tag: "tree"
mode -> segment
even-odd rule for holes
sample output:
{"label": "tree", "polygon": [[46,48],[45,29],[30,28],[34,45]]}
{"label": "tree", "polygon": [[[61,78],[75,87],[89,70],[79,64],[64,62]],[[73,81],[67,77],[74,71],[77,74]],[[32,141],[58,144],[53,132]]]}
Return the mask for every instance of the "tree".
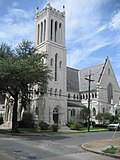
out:
{"label": "tree", "polygon": [[43,63],[43,59],[45,59],[47,55],[43,53],[41,54],[33,47],[31,42],[26,40],[23,40],[14,50],[9,46],[6,44],[1,43],[0,50],[0,91],[10,94],[14,101],[13,109],[12,126],[12,132],[17,132],[17,114],[18,104],[18,100],[21,96],[25,101],[26,102],[30,100],[31,91],[32,93],[31,87],[37,84],[45,92],[47,88],[48,81],[51,77],[50,72],[47,65]]}
{"label": "tree", "polygon": [[98,113],[96,117],[95,117],[97,121],[98,119],[99,123],[106,124],[108,120],[110,123],[111,118],[112,120],[112,115],[110,113],[106,112],[107,113]]}
{"label": "tree", "polygon": [[99,123],[103,123],[103,113],[98,113],[95,118],[97,120],[98,120]]}
{"label": "tree", "polygon": [[81,109],[80,114],[80,119],[82,123],[88,122],[87,121],[89,114],[90,116],[90,111],[87,107],[83,107],[85,108]]}

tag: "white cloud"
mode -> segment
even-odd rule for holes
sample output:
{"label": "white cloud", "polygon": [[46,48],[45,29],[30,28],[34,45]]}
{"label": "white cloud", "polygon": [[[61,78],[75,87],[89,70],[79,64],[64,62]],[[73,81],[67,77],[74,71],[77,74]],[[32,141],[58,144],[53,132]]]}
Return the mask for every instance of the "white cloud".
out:
{"label": "white cloud", "polygon": [[[104,33],[108,28],[108,24],[103,24],[101,21],[102,16],[101,11],[101,6],[109,1],[105,0],[107,1],[105,2],[101,0],[90,0],[92,1],[87,0],[81,1],[83,0],[73,0],[75,1],[69,0],[62,0],[60,1],[52,0],[51,5],[52,3],[52,6],[61,10],[63,4],[64,5],[66,6],[66,35],[67,43],[70,44],[71,42],[73,47],[74,45],[74,50],[72,47],[68,53],[68,65],[73,67],[78,63],[84,59],[97,50],[108,45],[110,45],[110,41],[108,37],[108,34],[105,38]],[[76,45],[76,49],[75,47]]]}
{"label": "white cloud", "polygon": [[18,3],[17,1],[13,3],[12,6],[15,7],[19,7],[19,1]]}
{"label": "white cloud", "polygon": [[17,2],[15,5],[15,3],[13,5],[14,7],[12,8],[8,8],[8,13],[2,17],[0,19],[0,42],[4,42],[15,45],[16,44],[23,39],[28,39],[33,41],[34,39],[34,27],[35,29],[34,14],[35,12],[32,10],[24,10],[20,8],[15,8],[16,5],[17,7],[18,6]]}
{"label": "white cloud", "polygon": [[109,25],[110,29],[116,30],[120,30],[120,10],[119,10],[113,14],[111,21]]}
{"label": "white cloud", "polygon": [[[82,66],[80,65],[84,63],[84,67],[89,65],[89,66],[93,65],[93,61],[95,62],[96,60],[96,64],[100,62],[100,58],[95,58],[95,52],[103,48],[107,47],[111,48],[114,47],[118,47],[120,43],[120,11],[118,10],[119,11],[112,13],[111,11],[111,15],[107,15],[110,17],[106,17],[106,14],[102,7],[106,5],[111,1],[107,0],[105,1],[103,0],[62,0],[60,1],[52,0],[51,5],[56,8],[57,8],[62,11],[62,5],[66,6],[65,11],[66,9],[66,35],[67,43],[69,47],[69,51],[67,53],[67,65],[71,67]],[[90,60],[86,59],[90,59],[91,56],[92,58],[92,54],[94,54],[94,58]],[[109,53],[102,53],[107,55],[104,55],[104,59]],[[102,57],[102,62],[104,62],[103,58]],[[119,60],[120,62],[120,57]]]}
{"label": "white cloud", "polygon": [[[58,1],[54,0],[51,0],[51,5],[56,8],[62,11],[62,6],[65,5],[66,15],[66,34],[67,44],[72,44],[69,46],[68,57],[68,65],[73,67],[81,62],[86,59],[90,55],[91,55],[96,51],[104,47],[109,46],[114,46],[119,44],[120,42],[120,34],[117,35],[113,33],[116,31],[118,32],[120,27],[120,11],[115,12],[111,17],[112,18],[108,21],[102,21],[104,11],[102,10],[101,9],[103,5],[108,3],[110,1],[108,0],[104,1],[104,0],[63,0]],[[31,10],[24,10],[19,7],[19,4],[20,3],[16,2],[12,4],[13,8],[8,8],[8,14],[7,14],[3,16],[5,17],[1,18],[2,23],[0,23],[0,41],[4,41],[16,43],[19,40],[23,38],[27,38],[33,40],[34,33],[33,32],[35,27],[34,26],[35,21],[33,17],[34,17],[35,11]]]}

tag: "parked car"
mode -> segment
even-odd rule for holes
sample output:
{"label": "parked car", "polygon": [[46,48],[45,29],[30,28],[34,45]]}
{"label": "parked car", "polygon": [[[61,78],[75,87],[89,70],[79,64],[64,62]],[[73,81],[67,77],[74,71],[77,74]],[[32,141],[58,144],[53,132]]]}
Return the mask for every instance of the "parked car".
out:
{"label": "parked car", "polygon": [[120,130],[120,124],[109,124],[108,127],[109,131],[111,131]]}

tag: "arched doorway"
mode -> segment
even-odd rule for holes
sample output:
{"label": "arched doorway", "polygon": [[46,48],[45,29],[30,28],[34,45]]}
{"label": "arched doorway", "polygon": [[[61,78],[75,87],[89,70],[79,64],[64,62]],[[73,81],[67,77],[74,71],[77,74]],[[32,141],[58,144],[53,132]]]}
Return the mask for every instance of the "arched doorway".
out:
{"label": "arched doorway", "polygon": [[58,108],[54,108],[53,113],[53,119],[54,123],[58,123],[59,117],[59,112]]}

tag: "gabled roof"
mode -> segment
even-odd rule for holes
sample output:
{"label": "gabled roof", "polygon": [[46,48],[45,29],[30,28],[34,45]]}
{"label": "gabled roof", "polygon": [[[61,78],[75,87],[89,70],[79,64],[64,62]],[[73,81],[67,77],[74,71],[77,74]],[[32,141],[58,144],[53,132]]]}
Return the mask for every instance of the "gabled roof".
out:
{"label": "gabled roof", "polygon": [[109,57],[107,57],[105,61],[105,63],[101,64],[91,67],[81,70],[78,70],[73,68],[67,67],[67,91],[70,92],[87,92],[88,90],[89,81],[84,78],[89,78],[90,73],[91,75],[91,80],[95,80],[92,82],[91,83],[90,90],[96,90],[96,86],[98,82],[99,83],[102,80],[103,74],[106,68],[106,67],[109,63],[108,64],[109,60]]}
{"label": "gabled roof", "polygon": [[69,100],[68,98],[67,102],[67,106],[72,107],[84,108],[86,106],[84,104],[79,101],[73,100]]}
{"label": "gabled roof", "polygon": [[67,91],[70,92],[79,92],[79,83],[78,72],[79,70],[73,68],[67,67]]}
{"label": "gabled roof", "polygon": [[79,71],[80,75],[80,89],[81,93],[83,91],[88,91],[88,83],[89,85],[88,80],[84,79],[86,78],[90,78],[88,76],[90,73],[91,71],[91,80],[94,80],[94,82],[91,82],[91,90],[95,90],[96,89],[96,85],[100,78],[100,76],[102,72],[104,65],[105,64],[102,64],[95,66],[84,69]]}

